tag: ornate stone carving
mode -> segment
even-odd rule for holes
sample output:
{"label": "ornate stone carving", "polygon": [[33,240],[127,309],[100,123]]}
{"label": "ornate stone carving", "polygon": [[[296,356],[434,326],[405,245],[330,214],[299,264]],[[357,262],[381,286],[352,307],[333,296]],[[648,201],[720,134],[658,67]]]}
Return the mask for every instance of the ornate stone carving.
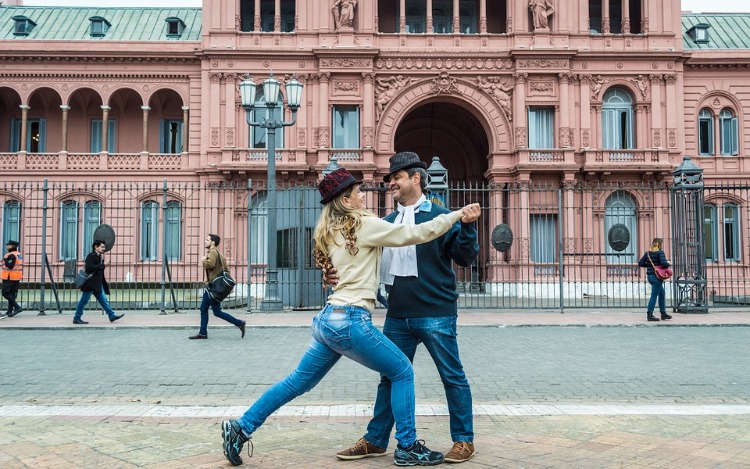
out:
{"label": "ornate stone carving", "polygon": [[559,137],[560,147],[566,148],[573,146],[573,129],[566,127],[561,127],[559,130]]}
{"label": "ornate stone carving", "polygon": [[220,133],[220,128],[216,127],[212,127],[210,131],[210,143],[212,147],[218,147],[220,143],[219,137]]}
{"label": "ornate stone carving", "polygon": [[533,81],[535,82],[530,82],[529,87],[530,91],[543,94],[550,94],[554,89],[554,83],[547,81]]}
{"label": "ornate stone carving", "polygon": [[355,9],[357,5],[357,0],[335,0],[332,9],[334,20],[335,31],[348,30],[353,30],[353,25]]}
{"label": "ornate stone carving", "polygon": [[667,132],[668,144],[669,148],[676,148],[677,146],[677,133],[676,129],[672,128],[668,129],[667,128]]}
{"label": "ornate stone carving", "polygon": [[436,57],[429,56],[421,57],[410,57],[395,59],[391,58],[383,59],[377,59],[374,64],[374,68],[380,70],[396,69],[401,70],[422,69],[441,70],[464,69],[472,68],[493,70],[494,69],[501,69],[510,70],[514,68],[513,61],[507,58],[467,57],[454,58]]}
{"label": "ornate stone carving", "polygon": [[320,68],[369,68],[371,65],[371,61],[368,59],[340,58],[325,58],[320,60]]}
{"label": "ornate stone carving", "polygon": [[503,81],[502,77],[495,76],[484,78],[480,75],[477,79],[477,85],[482,89],[498,103],[510,122],[512,120],[511,93],[515,85],[512,80]]}
{"label": "ornate stone carving", "polygon": [[321,127],[320,126],[319,143],[321,148],[328,148],[330,145],[330,131],[329,127],[325,126]]}
{"label": "ornate stone carving", "polygon": [[226,146],[231,147],[235,146],[235,139],[234,128],[227,128],[226,131]]}
{"label": "ornate stone carving", "polygon": [[652,135],[653,147],[661,147],[661,130],[659,129],[652,129]]}
{"label": "ornate stone carving", "polygon": [[529,59],[527,60],[521,60],[517,61],[517,68],[522,69],[548,69],[552,68],[557,69],[568,69],[568,60],[533,59]]}
{"label": "ornate stone carving", "polygon": [[527,127],[517,127],[515,130],[515,136],[516,148],[527,148]]}
{"label": "ornate stone carving", "polygon": [[586,148],[590,148],[591,147],[590,142],[590,129],[582,129],[581,132],[581,143],[582,147]]}
{"label": "ornate stone carving", "polygon": [[363,147],[366,148],[372,148],[374,143],[374,131],[373,127],[365,127],[362,129]]}
{"label": "ornate stone carving", "polygon": [[334,80],[334,91],[344,92],[346,93],[357,92],[359,87],[358,86],[358,82],[352,81],[342,81]]}
{"label": "ornate stone carving", "polygon": [[437,77],[431,80],[433,84],[430,91],[434,94],[449,94],[458,93],[458,89],[455,84],[456,83],[456,79],[452,77],[451,78],[447,72],[443,72]]}
{"label": "ornate stone carving", "polygon": [[641,98],[645,100],[648,95],[648,83],[646,79],[643,75],[637,75],[637,77],[631,82],[635,84],[641,95]]}
{"label": "ornate stone carving", "polygon": [[405,77],[401,75],[391,76],[386,79],[376,77],[377,88],[375,97],[376,111],[376,118],[378,119],[387,105],[399,92],[402,89],[410,83],[414,79],[411,77]]}
{"label": "ornate stone carving", "polygon": [[602,89],[603,85],[607,83],[607,80],[600,75],[595,76],[591,77],[591,99],[597,100]]}
{"label": "ornate stone carving", "polygon": [[528,5],[531,12],[532,19],[533,21],[534,31],[549,32],[548,17],[554,13],[554,8],[549,0],[529,0]]}
{"label": "ornate stone carving", "polygon": [[297,133],[298,131],[298,146],[303,148],[306,147],[306,129],[304,128],[298,128]]}

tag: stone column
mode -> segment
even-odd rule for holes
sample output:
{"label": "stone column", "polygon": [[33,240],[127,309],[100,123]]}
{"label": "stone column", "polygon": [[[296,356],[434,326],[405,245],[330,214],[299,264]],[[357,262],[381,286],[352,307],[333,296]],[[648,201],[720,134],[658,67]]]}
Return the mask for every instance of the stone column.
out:
{"label": "stone column", "polygon": [[560,99],[560,108],[559,131],[559,135],[558,146],[564,148],[573,146],[571,135],[569,122],[570,112],[569,87],[570,75],[567,73],[559,73]]}
{"label": "stone column", "polygon": [[149,106],[140,106],[143,112],[142,117],[142,153],[148,153],[148,114],[151,109]]}
{"label": "stone column", "polygon": [[459,0],[453,0],[453,34],[457,34],[460,33],[460,15]]}
{"label": "stone column", "polygon": [[[483,34],[487,34],[487,21],[486,4],[487,0],[480,0],[479,25],[479,33]],[[507,4],[506,7],[507,9]]]}
{"label": "stone column", "polygon": [[[281,18],[280,14],[281,10],[280,5],[281,0],[275,0],[274,3],[274,32],[280,32],[281,30]],[[283,111],[282,114],[283,116]]]}
{"label": "stone column", "polygon": [[262,32],[261,15],[261,0],[254,0],[254,9],[253,28],[254,32]]}
{"label": "stone column", "polygon": [[426,0],[426,33],[433,33],[434,31],[433,12],[432,14],[433,6],[433,0]]}
{"label": "stone column", "polygon": [[[238,90],[236,86],[237,74],[228,72],[225,76],[225,107],[224,126],[225,132],[223,145],[227,147],[236,147],[237,133],[237,116],[238,110],[236,104]],[[281,113],[283,121],[283,107]],[[240,108],[243,114],[245,109]]]}
{"label": "stone column", "polygon": [[329,138],[330,120],[329,97],[329,91],[330,73],[320,73],[320,87],[319,118],[320,125],[319,130],[319,148],[328,148],[330,145]]}
{"label": "stone column", "polygon": [[60,109],[62,110],[62,147],[60,151],[67,152],[68,123],[68,113],[71,108],[69,105],[60,105]]}
{"label": "stone column", "polygon": [[600,0],[602,3],[602,33],[610,33],[610,28],[609,5],[609,0]]}
{"label": "stone column", "polygon": [[630,28],[629,5],[629,0],[622,0],[622,10],[623,14],[622,25],[622,33],[626,34],[630,33]]}
{"label": "stone column", "polygon": [[107,105],[101,105],[102,113],[102,145],[101,152],[108,152],[108,113],[111,107]]}
{"label": "stone column", "polygon": [[399,11],[400,15],[399,20],[399,32],[403,34],[404,33],[406,32],[405,10],[406,6],[406,1],[404,0],[400,0],[399,3]]}
{"label": "stone column", "polygon": [[362,139],[361,146],[365,149],[372,149],[374,145],[374,117],[375,113],[373,104],[375,99],[374,92],[374,74],[370,73],[363,73],[363,105],[361,121],[362,123]]}
{"label": "stone column", "polygon": [[581,121],[580,138],[580,146],[583,148],[589,148],[592,146],[591,141],[591,122],[590,99],[590,75],[582,75],[580,78],[580,117]]}
{"label": "stone column", "polygon": [[[663,147],[662,139],[661,98],[661,85],[663,80],[662,75],[650,75],[649,77],[651,85],[651,107],[652,111],[651,120],[651,126],[652,132],[650,147]],[[669,112],[674,112],[674,109],[669,109]]]}
{"label": "stone column", "polygon": [[526,148],[528,144],[527,123],[526,106],[525,102],[526,92],[526,80],[528,75],[523,73],[518,73],[514,75],[515,83],[513,101],[513,119],[515,130],[515,143],[516,148]]}
{"label": "stone column", "polygon": [[[189,106],[182,106],[183,115],[182,146],[182,152],[187,154],[188,150],[189,122]],[[240,114],[244,116],[245,111],[243,109]]]}
{"label": "stone column", "polygon": [[27,139],[27,126],[28,112],[30,109],[30,105],[19,105],[22,111],[21,132],[19,146],[21,152],[27,152],[27,147],[26,143]]}

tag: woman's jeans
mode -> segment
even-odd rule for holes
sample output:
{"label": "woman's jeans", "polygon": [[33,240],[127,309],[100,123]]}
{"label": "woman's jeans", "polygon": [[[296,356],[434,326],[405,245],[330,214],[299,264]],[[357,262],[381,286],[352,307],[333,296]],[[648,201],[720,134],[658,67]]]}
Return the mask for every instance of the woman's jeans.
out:
{"label": "woman's jeans", "polygon": [[664,282],[656,277],[655,275],[647,275],[647,279],[652,288],[651,295],[648,303],[647,310],[647,314],[653,314],[657,299],[658,298],[660,313],[666,313],[665,293]]}
{"label": "woman's jeans", "polygon": [[291,374],[268,389],[245,413],[238,421],[246,436],[250,436],[273,412],[296,397],[314,388],[343,355],[389,378],[392,384],[390,404],[395,418],[396,432],[395,437],[402,447],[409,447],[416,441],[414,379],[411,363],[404,354],[373,325],[369,311],[361,307],[327,305],[313,319],[312,339],[309,347],[296,368]]}
{"label": "woman's jeans", "polygon": [[[435,364],[443,384],[446,396],[450,421],[450,431],[453,442],[473,442],[474,437],[471,390],[460,359],[457,338],[457,315],[440,317],[396,318],[386,316],[383,332],[412,362],[418,346],[422,342]],[[387,448],[394,422],[389,403],[391,398],[392,384],[388,377],[383,376],[379,385],[372,418],[368,425],[364,438],[369,442],[381,448]]]}
{"label": "woman's jeans", "polygon": [[84,291],[78,303],[73,320],[80,320],[83,314],[85,306],[87,305],[92,295],[94,296],[102,307],[104,311],[108,316],[110,321],[116,314],[111,307],[108,301],[107,296],[102,286],[99,291]]}
{"label": "woman's jeans", "polygon": [[208,312],[209,307],[212,309],[214,316],[224,320],[238,327],[242,326],[243,321],[238,319],[231,315],[221,310],[221,302],[214,300],[205,288],[204,291],[201,304],[199,308],[201,317],[199,334],[203,335],[207,335],[207,328],[209,320]]}

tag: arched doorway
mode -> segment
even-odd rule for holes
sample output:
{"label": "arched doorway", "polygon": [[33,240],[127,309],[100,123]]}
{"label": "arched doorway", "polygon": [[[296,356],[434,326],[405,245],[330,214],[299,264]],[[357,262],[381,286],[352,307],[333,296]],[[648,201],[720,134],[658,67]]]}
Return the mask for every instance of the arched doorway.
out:
{"label": "arched doorway", "polygon": [[488,166],[489,145],[484,128],[476,117],[466,109],[456,104],[447,102],[428,102],[410,110],[396,129],[394,151],[414,151],[425,161],[429,162],[433,156],[439,156],[441,163],[448,169],[449,181],[459,181],[476,182],[485,180],[483,176]]}

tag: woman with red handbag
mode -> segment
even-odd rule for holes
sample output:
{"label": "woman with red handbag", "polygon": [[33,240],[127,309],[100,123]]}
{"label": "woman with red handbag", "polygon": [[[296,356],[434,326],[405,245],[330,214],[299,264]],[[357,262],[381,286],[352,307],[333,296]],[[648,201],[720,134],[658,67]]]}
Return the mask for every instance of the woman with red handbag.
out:
{"label": "woman with red handbag", "polygon": [[666,309],[664,282],[671,274],[670,264],[667,260],[663,248],[663,238],[654,238],[649,249],[638,262],[638,265],[647,269],[647,279],[652,288],[651,294],[647,308],[647,321],[657,321],[661,320],[653,315],[654,309],[658,298],[661,319],[664,320],[672,319],[671,315],[667,314]]}

